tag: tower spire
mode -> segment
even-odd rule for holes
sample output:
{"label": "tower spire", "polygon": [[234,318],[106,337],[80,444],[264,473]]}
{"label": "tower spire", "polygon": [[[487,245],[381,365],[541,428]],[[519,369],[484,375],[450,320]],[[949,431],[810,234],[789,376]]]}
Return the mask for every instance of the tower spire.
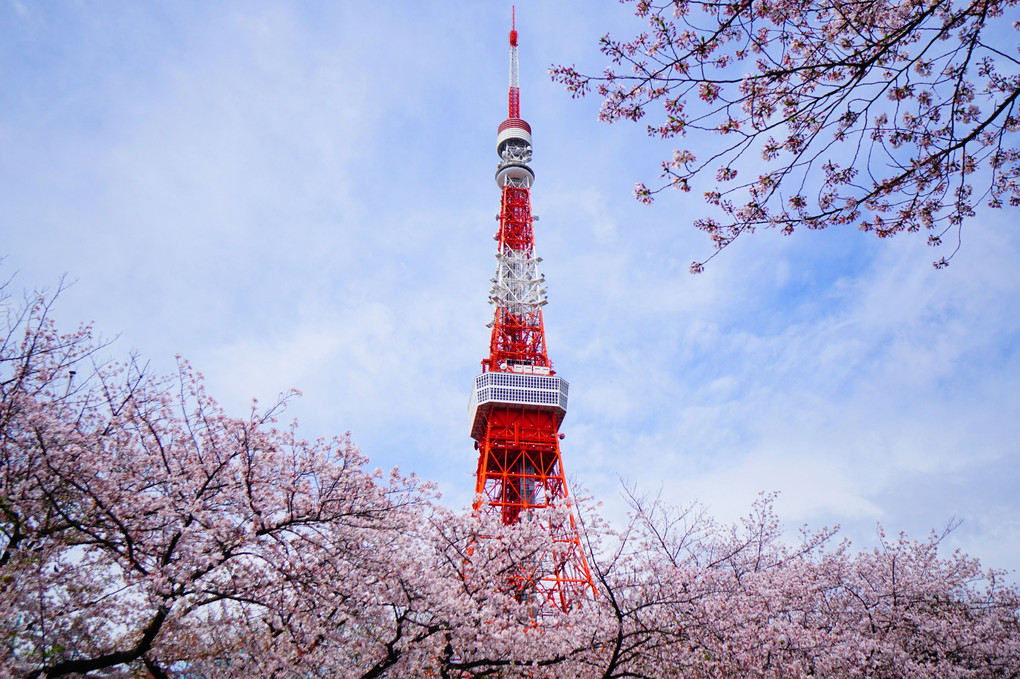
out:
{"label": "tower spire", "polygon": [[[547,354],[542,309],[546,304],[545,278],[537,272],[541,258],[535,256],[530,192],[535,176],[531,168],[532,140],[530,124],[520,118],[517,60],[517,34],[514,17],[510,34],[510,78],[509,117],[498,126],[496,182],[501,191],[496,272],[489,299],[494,308],[488,357],[482,361],[482,373],[475,378],[470,401],[471,435],[479,452],[476,480],[476,511],[493,513],[507,526],[534,511],[551,506],[571,506],[559,448],[559,428],[567,409],[568,383],[554,372]],[[522,566],[513,583],[518,597],[532,604],[536,616],[552,607],[568,611],[595,590],[572,513],[545,526],[552,539],[552,548]]]}
{"label": "tower spire", "polygon": [[515,26],[515,5],[512,8],[512,27],[509,34],[510,52],[510,72],[509,105],[508,118],[513,119],[520,119],[519,86],[518,43],[518,36]]}

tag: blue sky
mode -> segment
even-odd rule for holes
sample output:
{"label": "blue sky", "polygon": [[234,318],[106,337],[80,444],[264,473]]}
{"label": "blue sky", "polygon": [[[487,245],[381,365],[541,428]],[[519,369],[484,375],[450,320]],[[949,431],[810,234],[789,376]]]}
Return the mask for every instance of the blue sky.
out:
{"label": "blue sky", "polygon": [[[235,415],[294,386],[305,395],[288,409],[309,437],[349,431],[374,464],[399,467],[438,482],[449,505],[469,503],[475,460],[466,414],[468,386],[487,350],[488,282],[494,271],[496,127],[506,114],[508,2],[31,3],[2,1],[0,16],[0,252],[17,288],[52,288],[63,273],[74,282],[56,310],[62,326],[93,320],[120,357],[134,350],[164,372],[181,353],[206,375],[210,391]],[[599,124],[596,101],[572,101],[546,74],[554,62],[600,70],[596,41],[606,30],[637,30],[628,8],[611,1],[517,1],[523,115],[534,127],[536,240],[549,290],[546,323],[551,358],[572,387],[563,446],[566,471],[616,518],[624,516],[620,480],[682,504],[698,498],[724,521],[740,516],[760,490],[779,490],[779,512],[790,527],[838,523],[859,548],[874,545],[876,523],[921,537],[955,518],[964,521],[949,541],[996,567],[1020,567],[1020,359],[1017,355],[1020,245],[1015,212],[983,212],[965,227],[963,248],[946,271],[935,272],[922,237],[879,241],[856,231],[758,235],[733,245],[698,277],[687,274],[688,264],[709,254],[709,242],[689,225],[703,209],[697,196],[665,195],[649,208],[631,198],[634,181],[652,181],[668,147],[644,136],[641,126]]]}

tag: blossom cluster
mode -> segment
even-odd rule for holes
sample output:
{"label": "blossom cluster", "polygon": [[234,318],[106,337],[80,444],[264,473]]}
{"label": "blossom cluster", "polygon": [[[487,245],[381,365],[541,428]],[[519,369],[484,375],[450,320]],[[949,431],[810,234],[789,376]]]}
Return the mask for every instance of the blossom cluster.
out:
{"label": "blossom cluster", "polygon": [[[1020,58],[1017,47],[1016,0],[669,0],[624,0],[636,3],[636,14],[647,21],[648,29],[629,40],[601,39],[601,51],[613,64],[600,75],[585,75],[572,66],[556,66],[550,73],[576,97],[595,90],[602,99],[602,121],[654,119],[646,126],[649,135],[686,141],[663,165],[658,187],[638,184],[634,194],[645,203],[668,186],[688,192],[701,181],[710,214],[693,223],[710,236],[716,253],[742,234],[763,226],[791,233],[797,228],[855,227],[883,238],[902,232],[926,232],[929,245],[939,246],[952,234],[955,248],[935,262],[937,269],[946,265],[958,248],[962,226],[981,202],[990,207],[1020,206],[1020,110]],[[705,262],[694,262],[691,271],[699,272]]]}

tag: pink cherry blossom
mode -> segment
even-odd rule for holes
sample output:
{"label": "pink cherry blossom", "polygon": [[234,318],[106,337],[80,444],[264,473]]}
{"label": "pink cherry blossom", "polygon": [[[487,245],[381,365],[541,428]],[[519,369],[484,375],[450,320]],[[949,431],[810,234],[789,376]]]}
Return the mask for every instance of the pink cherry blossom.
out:
{"label": "pink cherry blossom", "polygon": [[[550,74],[575,97],[587,95],[593,87],[602,99],[601,121],[643,120],[650,136],[672,139],[698,151],[699,162],[663,164],[659,187],[641,188],[636,195],[645,204],[666,187],[702,190],[710,202],[705,216],[693,224],[709,234],[716,252],[690,268],[694,273],[736,238],[759,227],[777,228],[787,235],[799,227],[814,229],[848,225],[884,238],[904,232],[923,232],[936,248],[949,236],[952,250],[936,259],[935,267],[945,267],[960,246],[962,226],[980,204],[995,208],[1020,206],[1020,109],[1020,57],[1017,46],[1018,22],[1010,22],[1016,0],[889,0],[867,1],[743,0],[720,2],[622,0],[635,3],[635,14],[648,23],[648,31],[624,41],[603,37],[599,48],[612,64],[600,75],[582,73],[573,66],[553,66]],[[790,209],[790,195],[803,199]]]}
{"label": "pink cherry blossom", "polygon": [[200,375],[181,359],[173,376],[151,376],[138,359],[116,364],[99,358],[109,350],[85,327],[61,334],[51,319],[48,298],[36,298],[22,308],[6,307],[7,326],[0,338],[0,677],[126,676],[175,677],[644,677],[1015,677],[1020,669],[1020,592],[999,572],[983,570],[976,559],[942,549],[942,534],[918,541],[883,535],[879,549],[857,554],[830,529],[803,532],[798,543],[787,544],[770,495],[763,495],[737,526],[717,524],[703,509],[630,494],[631,520],[623,526],[606,523],[582,497],[574,507],[599,593],[569,612],[534,604],[527,581],[553,571],[550,525],[564,521],[572,509],[558,506],[535,512],[508,527],[495,515],[442,507],[430,485],[398,472],[373,471],[347,436],[309,442],[275,420],[287,398],[238,418],[228,416],[205,391]]}

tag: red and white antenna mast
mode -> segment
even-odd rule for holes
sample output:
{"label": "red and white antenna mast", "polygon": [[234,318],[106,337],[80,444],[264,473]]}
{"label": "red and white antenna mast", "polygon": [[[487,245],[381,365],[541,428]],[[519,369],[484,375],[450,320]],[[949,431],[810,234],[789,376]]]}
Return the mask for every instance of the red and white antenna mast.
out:
{"label": "red and white antenna mast", "polygon": [[[496,272],[489,298],[494,308],[488,357],[482,361],[482,373],[475,378],[470,405],[471,433],[479,453],[476,481],[476,511],[495,513],[506,526],[535,510],[552,506],[569,507],[569,494],[561,462],[559,428],[567,409],[568,383],[556,374],[547,356],[542,309],[546,304],[545,280],[536,267],[542,258],[535,257],[530,192],[535,176],[530,167],[532,152],[531,128],[520,116],[518,57],[518,35],[513,21],[510,36],[510,80],[508,118],[499,125],[497,139],[498,166],[494,177],[501,191]],[[552,539],[552,549],[522,567],[515,584],[519,598],[534,603],[536,615],[552,607],[568,611],[595,591],[572,513],[565,520],[545,525]]]}
{"label": "red and white antenna mast", "polygon": [[509,110],[508,119],[520,119],[518,51],[517,32],[515,28],[515,6],[512,9],[512,27],[509,35],[510,51],[510,69]]}

